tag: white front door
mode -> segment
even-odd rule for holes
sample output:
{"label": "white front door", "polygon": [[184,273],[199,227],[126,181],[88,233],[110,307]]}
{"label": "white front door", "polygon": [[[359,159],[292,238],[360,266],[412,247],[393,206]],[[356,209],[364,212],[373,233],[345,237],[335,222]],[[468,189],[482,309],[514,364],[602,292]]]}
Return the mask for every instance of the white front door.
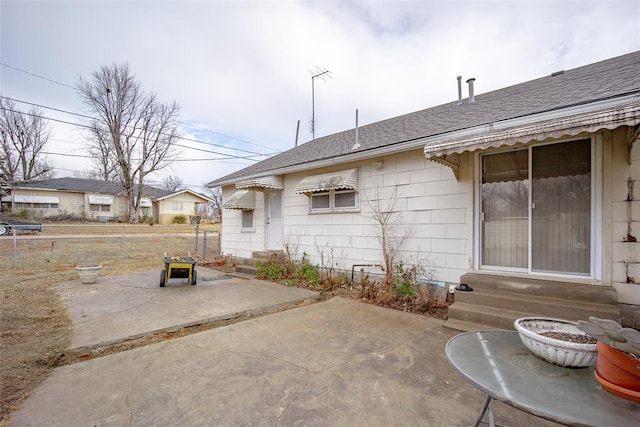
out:
{"label": "white front door", "polygon": [[265,199],[266,205],[266,249],[269,250],[282,250],[283,246],[283,232],[282,209],[282,192],[279,190],[267,190]]}

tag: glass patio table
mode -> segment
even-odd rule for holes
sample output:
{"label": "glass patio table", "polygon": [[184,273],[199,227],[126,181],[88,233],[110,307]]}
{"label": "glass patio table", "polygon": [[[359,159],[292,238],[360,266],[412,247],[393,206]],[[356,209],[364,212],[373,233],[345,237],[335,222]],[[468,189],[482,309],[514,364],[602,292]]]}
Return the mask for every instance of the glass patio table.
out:
{"label": "glass patio table", "polygon": [[487,411],[491,427],[495,425],[491,401],[496,399],[521,410],[552,421],[568,425],[603,426],[623,427],[640,425],[640,404],[617,397],[604,390],[594,379],[594,367],[582,368],[565,368],[548,363],[538,358],[524,346],[517,332],[496,330],[494,331],[478,331],[462,333],[450,339],[446,346],[446,355],[451,366],[467,381],[485,393],[487,397],[473,426],[479,426]]}

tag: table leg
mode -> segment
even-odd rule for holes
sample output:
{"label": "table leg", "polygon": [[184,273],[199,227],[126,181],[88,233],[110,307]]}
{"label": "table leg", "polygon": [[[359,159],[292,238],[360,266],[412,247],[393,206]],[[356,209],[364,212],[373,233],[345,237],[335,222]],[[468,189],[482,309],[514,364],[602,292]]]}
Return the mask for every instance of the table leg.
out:
{"label": "table leg", "polygon": [[492,398],[488,394],[483,405],[479,414],[475,422],[472,427],[478,427],[482,422],[483,418],[488,409],[489,415],[489,423],[490,427],[496,427],[495,425],[492,406],[491,404]]}

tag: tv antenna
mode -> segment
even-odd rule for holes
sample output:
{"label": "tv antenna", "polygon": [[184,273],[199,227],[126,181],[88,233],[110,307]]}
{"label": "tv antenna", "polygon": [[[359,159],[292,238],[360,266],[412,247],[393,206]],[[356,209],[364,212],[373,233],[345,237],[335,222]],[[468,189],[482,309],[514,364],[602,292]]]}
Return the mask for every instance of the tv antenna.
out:
{"label": "tv antenna", "polygon": [[332,78],[330,75],[330,71],[326,69],[315,66],[315,70],[308,70],[311,74],[312,86],[312,110],[311,127],[312,139],[315,139],[315,127],[316,129],[315,122],[315,79],[318,78],[321,80],[325,80],[327,78]]}

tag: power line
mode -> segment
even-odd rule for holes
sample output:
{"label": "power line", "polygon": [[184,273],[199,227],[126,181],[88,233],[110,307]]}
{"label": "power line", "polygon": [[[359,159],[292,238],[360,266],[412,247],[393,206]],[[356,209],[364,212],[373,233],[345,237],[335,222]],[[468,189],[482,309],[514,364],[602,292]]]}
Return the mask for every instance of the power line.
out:
{"label": "power line", "polygon": [[[83,114],[60,109],[26,101],[0,95],[0,98],[11,100],[11,101],[29,105],[36,107],[59,112],[91,120],[97,120],[96,118]],[[269,157],[275,153],[269,153],[265,154],[237,148],[232,148],[217,144],[198,140],[182,136],[176,136],[177,139],[203,144],[236,151],[260,156]],[[77,125],[91,129],[93,128],[84,125]],[[72,124],[69,122],[62,122],[66,124]],[[217,155],[222,153],[213,153]],[[49,118],[43,117],[41,117],[47,119]],[[49,119],[52,120],[56,119]]]}
{"label": "power line", "polygon": [[[218,132],[205,128],[190,124],[182,122],[180,122],[183,126],[201,130],[204,131],[227,138],[232,139],[249,144],[254,146],[271,150],[272,148],[248,141],[249,140],[242,139]],[[282,153],[281,151],[277,151],[270,155]]]}
{"label": "power line", "polygon": [[[51,82],[77,91],[76,87],[58,81],[32,72],[15,67],[5,63],[0,62],[1,65],[26,74]],[[207,132],[253,145],[261,148],[272,149],[269,147],[251,142],[247,140],[235,137],[204,128],[189,124],[179,121],[179,123],[184,126],[202,130]],[[46,107],[42,106],[41,108],[48,108],[73,115],[74,113],[67,112],[50,107]],[[92,119],[91,117],[78,114],[76,115]],[[192,141],[208,144],[204,142],[194,140]],[[16,101],[19,102],[23,102],[29,104],[27,101]],[[267,156],[274,155],[272,154],[264,154]],[[276,150],[276,154],[281,152]],[[216,144],[210,143],[214,146]]]}
{"label": "power line", "polygon": [[[97,156],[77,154],[63,153],[48,151],[41,151],[40,153],[48,155],[56,156],[71,157],[91,159],[99,158]],[[171,162],[181,162],[204,161],[225,161],[229,158],[199,158],[193,159],[195,158],[183,159],[178,158],[176,159],[172,159]],[[136,161],[140,161],[143,159],[131,159]]]}
{"label": "power line", "polygon": [[[174,143],[175,146],[192,150],[225,156],[230,159],[244,159],[254,161],[258,161],[254,158],[265,156],[264,154],[254,153],[250,156],[240,156],[209,150],[202,149],[194,147],[190,147],[182,144]],[[0,109],[11,112],[38,118],[78,127],[92,129],[92,127],[87,125],[71,122],[60,119],[56,119],[32,113],[24,112],[3,107],[0,108]],[[230,149],[231,150],[247,152],[246,150]],[[207,144],[201,141],[194,140],[192,141]],[[191,140],[187,138],[179,138],[182,139]],[[226,149],[228,147],[219,146]],[[5,98],[7,97],[0,96],[0,97]]]}
{"label": "power line", "polygon": [[70,85],[51,79],[19,68],[0,62],[0,65],[7,67],[26,74],[42,79],[46,80],[53,83],[63,86],[76,90],[76,88]]}

